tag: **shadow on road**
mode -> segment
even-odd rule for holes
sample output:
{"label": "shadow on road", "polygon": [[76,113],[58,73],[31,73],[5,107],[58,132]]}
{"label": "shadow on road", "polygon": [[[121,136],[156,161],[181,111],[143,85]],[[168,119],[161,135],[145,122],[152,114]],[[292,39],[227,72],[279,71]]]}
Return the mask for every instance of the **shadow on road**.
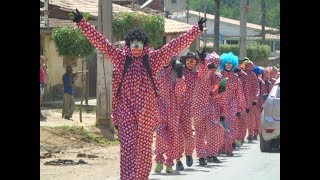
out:
{"label": "shadow on road", "polygon": [[[207,170],[201,170],[189,168],[187,169],[183,170],[186,172],[198,171],[201,172],[211,172]],[[198,167],[205,167],[203,166],[195,165]]]}

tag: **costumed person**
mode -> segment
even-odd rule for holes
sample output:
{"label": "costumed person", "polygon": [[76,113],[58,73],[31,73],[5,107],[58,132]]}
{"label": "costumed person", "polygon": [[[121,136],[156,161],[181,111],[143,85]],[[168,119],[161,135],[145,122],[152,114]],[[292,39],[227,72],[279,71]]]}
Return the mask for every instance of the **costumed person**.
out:
{"label": "costumed person", "polygon": [[[243,112],[241,112],[241,116],[238,118],[238,136],[236,144],[237,147],[241,146],[244,142],[246,135],[247,131],[246,122],[246,115],[245,108]],[[247,82],[247,74],[244,72],[245,66],[244,64],[240,64],[235,70],[235,72],[238,76],[240,79],[242,86],[242,88],[244,95],[246,101],[248,95],[248,91],[246,90]]]}
{"label": "costumed person", "polygon": [[257,138],[260,133],[261,125],[261,112],[262,106],[261,101],[262,95],[262,90],[263,86],[265,86],[264,82],[262,78],[262,74],[264,73],[264,68],[260,66],[255,66],[253,69],[253,71],[256,75],[258,79],[259,89],[259,95],[257,105],[255,107],[255,120],[254,133],[253,140],[258,140],[258,138]]}
{"label": "costumed person", "polygon": [[208,156],[206,152],[206,142],[205,144],[206,129],[209,124],[208,122],[210,113],[209,102],[209,98],[211,86],[210,77],[210,72],[207,67],[209,62],[205,60],[206,56],[206,49],[205,47],[201,53],[198,52],[199,59],[198,68],[198,72],[195,81],[193,94],[192,101],[192,106],[191,108],[193,116],[194,121],[195,133],[196,153],[199,160],[199,165],[202,166],[208,165],[205,158]]}
{"label": "costumed person", "polygon": [[[203,122],[199,121],[195,121],[196,132],[196,149],[198,157],[200,157],[199,162],[200,165],[206,165],[206,163],[203,155],[205,150],[205,157],[208,162],[221,163],[221,162],[217,157],[221,148],[222,148],[224,136],[224,129],[219,121],[221,104],[220,100],[221,94],[225,91],[225,87],[221,86],[220,85],[222,79],[222,75],[216,72],[216,71],[220,64],[220,59],[219,55],[214,52],[212,53],[207,53],[205,57],[205,62],[199,64],[199,72],[195,87],[193,106],[194,115],[194,119],[203,120]],[[205,118],[201,119],[201,116]],[[206,133],[200,131],[202,130]],[[202,139],[203,133],[204,137]],[[205,149],[204,151],[203,146]]]}
{"label": "costumed person", "polygon": [[270,81],[272,85],[272,87],[275,83],[278,77],[277,78],[278,70],[276,66],[273,66],[269,69],[271,69]]}
{"label": "costumed person", "polygon": [[144,180],[148,179],[152,164],[152,152],[151,147],[153,139],[153,133],[156,126],[158,127],[159,113],[156,107],[156,99],[157,93],[155,81],[156,76],[167,60],[191,44],[194,39],[203,32],[203,23],[207,20],[201,18],[198,23],[185,33],[174,39],[169,43],[160,49],[152,51],[150,47],[150,42],[147,34],[140,29],[136,28],[129,31],[125,38],[125,47],[122,49],[118,48],[107,39],[104,35],[100,33],[90,24],[87,21],[80,12],[76,9],[73,20],[86,36],[92,44],[104,54],[106,55],[116,69],[121,72],[121,80],[116,94],[119,105],[116,106],[117,122],[119,132],[120,146],[120,179],[123,180],[135,179]]}
{"label": "costumed person", "polygon": [[184,166],[180,159],[183,157],[184,152],[186,156],[186,165],[190,168],[193,164],[193,160],[192,156],[194,148],[195,148],[195,144],[192,125],[191,113],[192,99],[194,86],[197,72],[196,71],[196,66],[198,62],[198,58],[195,53],[191,52],[187,52],[185,56],[180,56],[180,62],[184,65],[183,76],[185,80],[186,86],[186,91],[179,100],[178,107],[180,112],[179,121],[179,139],[178,156],[176,164],[176,171],[180,171],[184,170]]}
{"label": "costumed person", "polygon": [[255,123],[255,117],[257,109],[256,106],[258,101],[259,95],[259,88],[258,79],[255,73],[252,71],[254,67],[254,64],[249,58],[245,57],[244,60],[243,64],[245,65],[245,71],[247,74],[246,92],[243,94],[246,94],[246,120],[246,124],[248,131],[248,142],[251,143],[253,142]]}
{"label": "costumed person", "polygon": [[[155,151],[156,157],[155,159],[156,163],[155,172],[160,173],[163,168],[163,163],[166,167],[166,173],[172,173],[173,171],[174,159],[176,159],[178,155],[177,151],[178,145],[178,136],[179,114],[179,109],[177,109],[177,101],[178,97],[182,95],[186,89],[185,83],[182,77],[183,69],[183,64],[176,60],[176,57],[172,57],[160,72],[158,80],[159,86],[158,85],[159,95],[157,100],[160,114],[160,124],[158,130],[157,128],[156,147]],[[164,154],[167,154],[165,159]]]}
{"label": "costumed person", "polygon": [[227,53],[224,53],[220,56],[221,62],[220,66],[221,72],[223,78],[227,78],[226,89],[224,94],[226,103],[224,103],[225,105],[223,114],[222,119],[224,119],[228,126],[229,132],[225,133],[225,150],[226,156],[234,156],[233,151],[233,145],[236,141],[238,132],[237,117],[239,118],[245,107],[245,101],[244,94],[242,88],[241,82],[237,74],[234,73],[234,71],[238,66],[238,57],[231,52]]}

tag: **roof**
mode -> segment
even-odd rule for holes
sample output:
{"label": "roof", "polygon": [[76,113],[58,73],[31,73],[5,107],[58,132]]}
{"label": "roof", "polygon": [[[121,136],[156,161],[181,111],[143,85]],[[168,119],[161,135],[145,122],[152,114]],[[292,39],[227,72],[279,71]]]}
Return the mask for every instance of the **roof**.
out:
{"label": "roof", "polygon": [[[52,5],[58,6],[67,11],[73,11],[77,9],[81,12],[87,12],[91,14],[93,16],[98,16],[98,0],[51,0],[50,3]],[[165,19],[165,33],[167,34],[180,33],[188,31],[192,26],[192,25],[186,23],[180,22],[170,19]],[[52,19],[55,24],[51,24],[51,20],[49,19],[50,28],[51,27],[63,26],[63,24],[69,25],[69,23],[73,23],[73,22],[69,20],[65,20],[57,21],[59,20],[52,18],[54,19]],[[133,12],[130,8],[118,5],[114,3],[112,4],[113,8],[113,12]],[[41,27],[41,21],[40,23],[40,27],[44,28],[43,24]],[[137,12],[141,13],[145,12],[139,11]],[[44,2],[44,0],[39,1]]]}
{"label": "roof", "polygon": [[[272,40],[280,40],[280,34],[278,35],[270,34],[266,34],[265,37],[265,39]],[[254,40],[258,39],[262,39],[261,35],[258,35],[254,36],[247,36],[247,39],[256,39]],[[239,39],[239,36],[223,36],[224,39]]]}
{"label": "roof", "polygon": [[50,29],[56,27],[68,26],[69,27],[76,27],[76,25],[73,21],[69,20],[64,20],[53,18],[49,18],[49,27],[45,27],[44,25],[44,21],[43,18],[40,17],[40,29]]}
{"label": "roof", "polygon": [[[223,22],[231,24],[238,25],[240,26],[240,21],[228,18],[222,17],[220,15],[220,22]],[[256,29],[260,30],[262,29],[261,25],[250,23],[248,23],[246,24],[248,28]],[[189,10],[189,13],[194,15],[199,16],[199,12],[200,14],[200,16],[204,17],[204,13],[192,10]],[[214,15],[210,14],[207,13],[206,16],[207,19],[214,19]],[[278,31],[278,29],[269,27],[265,27],[265,30],[269,30]]]}

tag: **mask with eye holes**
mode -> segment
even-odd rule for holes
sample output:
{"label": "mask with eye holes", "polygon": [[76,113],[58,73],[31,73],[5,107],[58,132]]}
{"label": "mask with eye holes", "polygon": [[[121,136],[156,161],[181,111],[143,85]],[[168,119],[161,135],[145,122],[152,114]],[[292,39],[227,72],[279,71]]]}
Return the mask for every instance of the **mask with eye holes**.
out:
{"label": "mask with eye holes", "polygon": [[180,61],[187,69],[192,70],[196,67],[199,62],[199,58],[197,57],[195,53],[191,52],[188,52],[185,56],[181,56]]}

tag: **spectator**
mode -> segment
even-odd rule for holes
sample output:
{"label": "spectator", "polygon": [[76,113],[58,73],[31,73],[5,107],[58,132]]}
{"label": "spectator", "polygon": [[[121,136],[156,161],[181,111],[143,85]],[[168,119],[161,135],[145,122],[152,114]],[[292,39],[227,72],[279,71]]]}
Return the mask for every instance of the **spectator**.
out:
{"label": "spectator", "polygon": [[46,69],[45,58],[44,56],[40,56],[40,120],[43,121],[44,121],[48,118],[44,116],[41,111],[41,107],[43,104],[43,95],[45,90],[46,84]]}
{"label": "spectator", "polygon": [[70,120],[72,117],[73,113],[75,109],[74,92],[74,83],[76,78],[76,74],[74,73],[72,68],[71,65],[67,65],[66,69],[66,73],[64,74],[62,78],[64,87],[63,106],[62,109],[62,118]]}

